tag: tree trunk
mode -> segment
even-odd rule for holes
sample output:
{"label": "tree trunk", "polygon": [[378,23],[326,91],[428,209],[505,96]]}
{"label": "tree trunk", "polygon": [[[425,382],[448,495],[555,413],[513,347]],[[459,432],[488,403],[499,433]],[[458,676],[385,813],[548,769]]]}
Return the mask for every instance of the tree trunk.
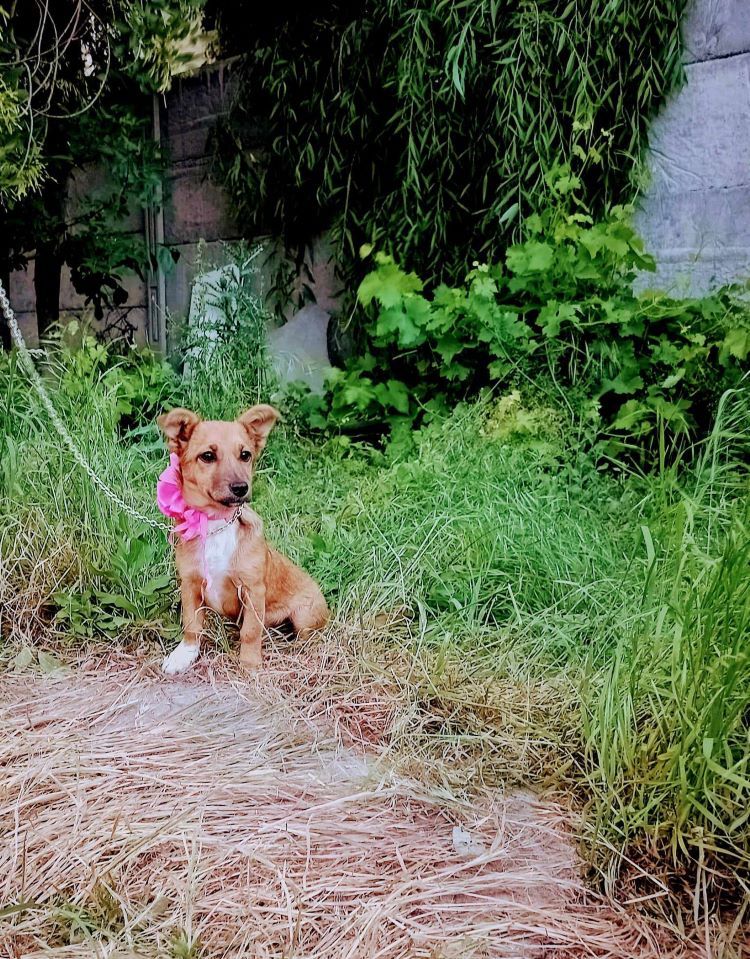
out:
{"label": "tree trunk", "polygon": [[[71,170],[67,163],[49,163],[48,170],[50,176],[42,190],[42,206],[45,215],[46,229],[41,230],[36,244],[34,281],[38,332],[40,338],[59,320],[60,304],[61,273],[64,262],[63,244],[65,233],[65,214],[68,178]],[[48,141],[55,139],[49,132]]]}
{"label": "tree trunk", "polygon": [[34,284],[36,297],[36,312],[39,338],[41,339],[53,324],[59,320],[60,309],[59,305],[61,281],[61,272],[63,264],[59,241],[54,240],[50,242],[40,242],[37,246],[35,258]]}

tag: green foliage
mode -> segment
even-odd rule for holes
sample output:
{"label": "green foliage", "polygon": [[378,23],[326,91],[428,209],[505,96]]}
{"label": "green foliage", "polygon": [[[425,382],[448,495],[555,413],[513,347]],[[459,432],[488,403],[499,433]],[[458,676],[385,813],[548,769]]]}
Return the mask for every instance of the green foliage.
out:
{"label": "green foliage", "polygon": [[[159,262],[167,270],[173,266],[176,255],[166,247],[149,250],[143,237],[123,230],[123,224],[134,211],[153,207],[160,197],[163,163],[159,147],[153,140],[149,124],[136,104],[99,104],[67,124],[65,138],[64,183],[51,184],[57,194],[53,204],[47,192],[30,194],[5,212],[2,221],[6,231],[4,245],[14,268],[25,266],[30,251],[42,248],[53,251],[59,269],[62,263],[68,264],[73,285],[99,320],[110,309],[122,306],[128,301],[123,279],[134,272],[142,277]],[[92,170],[98,165],[107,174],[98,181],[91,182]],[[86,193],[82,191],[77,181],[83,170]],[[71,194],[76,198],[72,203],[59,202]]]}
{"label": "green foliage", "polygon": [[161,559],[161,551],[156,543],[149,541],[143,528],[134,532],[121,517],[119,538],[114,552],[104,568],[92,568],[89,573],[102,583],[103,587],[58,591],[52,598],[59,607],[54,619],[65,631],[78,638],[103,638],[116,639],[126,631],[141,628],[156,620],[160,620],[169,609],[173,596],[174,577],[169,570],[150,576],[157,559]]}
{"label": "green foliage", "polygon": [[[0,74],[0,199],[4,196],[12,203],[30,191],[39,187],[44,175],[39,144],[24,137],[25,129],[24,114],[29,96],[22,86],[23,76],[20,70],[8,70]],[[0,26],[3,26],[3,11],[0,9]],[[0,43],[0,53],[4,49]]]}
{"label": "green foliage", "polygon": [[[75,549],[72,558],[69,545],[62,546],[62,567],[35,597],[46,617],[52,614],[57,628],[79,638],[107,638],[168,628],[164,622],[174,601],[173,580],[164,541],[155,538],[153,529],[138,528],[101,494],[92,495],[88,480],[73,464],[14,354],[0,358],[0,453],[3,463],[0,478],[4,518],[10,531],[58,529],[51,537],[68,544],[67,526],[74,530]],[[153,508],[153,487],[165,451],[153,425],[157,411],[181,401],[181,383],[170,366],[146,350],[131,350],[122,355],[102,343],[74,322],[47,344],[45,379],[60,414],[83,448],[96,473],[144,513]],[[43,563],[43,555],[31,560],[22,550],[13,554],[13,563]],[[9,609],[11,597],[6,594],[2,602]],[[7,541],[0,549],[7,559]]]}
{"label": "green foliage", "polygon": [[562,0],[459,0],[404,0],[335,2],[311,8],[282,3],[269,7],[246,0],[229,5],[214,0],[224,51],[243,55],[235,106],[216,136],[219,175],[231,194],[239,221],[252,237],[267,232],[280,236],[296,254],[316,234],[330,228],[338,265],[350,289],[357,273],[356,250],[366,240],[386,250],[430,280],[456,281],[472,258],[496,261],[526,216],[545,207],[551,194],[547,178],[560,160],[571,168],[560,188],[580,192],[598,216],[613,203],[629,199],[648,119],[681,76],[679,22],[684,0],[636,0],[629,2]]}
{"label": "green foliage", "polygon": [[[142,276],[158,262],[171,265],[173,258],[169,250],[148,248],[144,240],[123,229],[129,215],[161,202],[162,161],[150,127],[151,107],[147,94],[165,89],[173,72],[192,59],[202,8],[202,0],[114,0],[53,0],[43,4],[13,3],[8,13],[0,9],[0,145],[0,275],[25,266],[30,255],[35,259],[36,314],[40,335],[59,319],[58,289],[63,265],[68,264],[73,285],[98,318],[127,302],[124,274],[135,272]],[[76,189],[75,177],[84,169],[88,193]],[[104,174],[101,186],[90,190],[90,179],[98,169]],[[0,323],[4,346],[8,343],[4,324]]]}
{"label": "green foliage", "polygon": [[169,364],[146,348],[132,348],[120,354],[98,339],[77,321],[71,321],[60,331],[52,357],[51,371],[55,374],[55,386],[57,394],[65,403],[84,402],[93,390],[101,391],[102,399],[99,410],[112,430],[124,430],[151,422],[158,411],[165,405],[176,399],[180,392],[180,381]]}
{"label": "green foliage", "polygon": [[[178,358],[183,364],[189,392],[200,399],[199,412],[207,418],[231,418],[273,391],[275,382],[268,363],[267,336],[269,317],[259,298],[253,291],[259,248],[251,251],[241,244],[229,251],[229,261],[219,272],[216,282],[193,289],[194,326],[186,325],[175,331]],[[196,268],[198,273],[204,270],[213,274],[212,265],[204,262],[202,253]]]}
{"label": "green foliage", "polygon": [[[41,6],[13,3],[9,10],[0,7],[0,131],[3,135],[0,150],[0,208],[12,205],[30,192],[36,191],[47,177],[57,178],[61,139],[55,127],[76,129],[78,119],[105,103],[114,101],[123,106],[133,102],[134,91],[161,92],[167,89],[173,75],[205,54],[202,30],[203,0],[89,0],[85,3],[54,0]],[[88,141],[88,149],[97,150],[96,135]]]}
{"label": "green foliage", "polygon": [[641,527],[643,546],[635,555],[642,586],[639,614],[621,625],[615,647],[592,657],[591,671],[595,678],[583,711],[592,798],[590,825],[593,837],[604,834],[636,857],[669,851],[674,862],[710,863],[720,884],[735,870],[747,872],[750,862],[750,745],[748,734],[750,675],[750,515],[748,511],[748,431],[750,416],[747,387],[724,394],[715,425],[691,476],[667,475],[664,486],[655,485],[649,492],[653,506]]}
{"label": "green foliage", "polygon": [[722,290],[708,297],[679,300],[654,292],[633,293],[636,274],[654,266],[628,221],[629,209],[615,206],[607,219],[594,223],[588,215],[549,210],[526,221],[528,239],[508,248],[504,263],[475,265],[461,287],[439,285],[427,293],[417,275],[401,270],[387,254],[376,252],[374,269],[361,282],[357,295],[362,306],[372,307],[368,350],[329,377],[327,398],[306,400],[305,412],[313,426],[330,425],[359,430],[406,420],[418,423],[484,387],[505,387],[520,382],[546,383],[578,415],[608,439],[600,450],[611,458],[643,449],[660,453],[707,432],[720,392],[738,382],[746,369],[750,345],[750,311],[734,289]]}
{"label": "green foliage", "polygon": [[117,53],[122,59],[128,72],[145,91],[162,93],[169,89],[173,77],[191,66],[201,65],[206,51],[206,38],[203,32],[203,11],[205,0],[126,0],[120,3],[122,20],[118,24],[118,38]]}
{"label": "green foliage", "polygon": [[[68,136],[69,151],[77,168],[86,162],[90,177],[90,164],[99,164],[106,174],[101,183],[90,186],[86,194],[77,200],[72,217],[65,215],[61,222],[49,222],[48,230],[57,240],[60,257],[71,267],[71,280],[77,292],[93,305],[95,317],[100,320],[106,310],[123,305],[128,299],[123,284],[125,275],[135,273],[144,278],[148,269],[156,269],[158,262],[168,273],[178,256],[166,247],[149,250],[142,236],[123,231],[122,224],[137,209],[144,211],[157,205],[161,197],[164,166],[159,145],[154,142],[149,122],[137,106],[113,104],[96,106],[70,125]],[[71,177],[70,189],[75,190],[76,172]]]}

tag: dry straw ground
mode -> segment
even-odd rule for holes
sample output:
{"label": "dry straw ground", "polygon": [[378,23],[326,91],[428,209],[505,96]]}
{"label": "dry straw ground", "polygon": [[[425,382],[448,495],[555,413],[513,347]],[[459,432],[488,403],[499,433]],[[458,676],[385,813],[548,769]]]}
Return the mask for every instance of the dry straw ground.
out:
{"label": "dry straw ground", "polygon": [[[268,668],[255,680],[240,676],[231,658],[208,653],[188,676],[164,679],[153,654],[91,651],[49,676],[28,669],[5,673],[0,682],[0,836],[0,955],[11,957],[251,957],[255,959],[364,959],[538,957],[671,957],[694,955],[664,931],[593,895],[584,885],[567,814],[549,800],[520,791],[482,788],[469,801],[428,765],[398,761],[390,732],[405,720],[396,685],[354,669],[345,643],[304,652],[291,646],[271,650]],[[469,848],[453,839],[456,825],[470,834]]]}

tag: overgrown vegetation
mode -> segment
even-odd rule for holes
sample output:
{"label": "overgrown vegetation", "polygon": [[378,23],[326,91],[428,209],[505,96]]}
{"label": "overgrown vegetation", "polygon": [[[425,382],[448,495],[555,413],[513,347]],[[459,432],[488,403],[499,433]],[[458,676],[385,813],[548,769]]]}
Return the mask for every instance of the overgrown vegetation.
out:
{"label": "overgrown vegetation", "polygon": [[224,51],[242,54],[241,78],[229,120],[216,132],[219,173],[233,199],[238,219],[253,237],[266,231],[279,236],[300,258],[305,244],[320,232],[330,230],[345,289],[354,290],[359,244],[369,241],[430,281],[456,282],[474,257],[495,262],[528,214],[540,211],[550,199],[547,177],[560,162],[570,165],[594,214],[631,197],[648,119],[681,76],[679,29],[683,0],[516,2],[512,0],[421,0],[417,2],[364,0],[307,5],[239,3],[207,5],[217,18]]}
{"label": "overgrown vegetation", "polygon": [[[266,314],[246,282],[254,258],[244,250],[201,306],[221,323],[181,330],[180,370],[148,352],[108,346],[79,323],[56,328],[36,357],[62,416],[95,473],[145,517],[156,517],[153,487],[167,457],[153,419],[162,408],[182,404],[211,417],[231,417],[259,399],[283,404],[288,420],[273,436],[257,477],[255,502],[272,540],[317,577],[336,612],[332,633],[365,636],[376,660],[356,664],[406,688],[387,735],[421,759],[450,750],[463,789],[476,780],[554,785],[582,810],[589,859],[610,888],[630,881],[631,902],[654,903],[689,889],[705,918],[733,905],[739,929],[750,882],[750,522],[748,511],[750,318],[737,289],[682,300],[632,289],[636,275],[653,266],[617,200],[631,192],[646,116],[678,78],[677,22],[682,0],[623,3],[369,3],[305,10],[225,5],[218,22],[227,37],[239,15],[250,40],[237,107],[218,143],[225,177],[248,229],[272,228],[299,254],[312,235],[330,227],[347,276],[360,241],[371,269],[359,286],[357,357],[331,375],[322,399],[295,388],[280,393],[265,359]],[[0,355],[0,656],[7,668],[55,671],[66,643],[171,643],[180,631],[170,548],[160,526],[138,521],[91,486],[50,424],[15,353]],[[157,5],[119,4],[121,19],[105,30],[96,4],[86,6],[92,72],[74,89],[82,68],[80,35],[49,103],[50,128],[34,136],[19,57],[0,66],[0,126],[9,136],[0,160],[6,264],[35,244],[38,287],[58,305],[43,271],[45,243],[58,279],[63,260],[96,312],[121,301],[122,270],[148,268],[159,251],[134,249],[113,226],[131,205],[158,202],[160,157],[147,146],[146,125],[115,95],[87,113],[106,50],[122,59],[130,36],[141,68],[123,75],[146,89],[164,89],[198,23],[199,0],[171,0]],[[69,223],[63,188],[95,142],[112,175],[102,197],[90,197],[81,222]],[[394,644],[424,675],[405,680],[392,668]],[[22,51],[29,6],[16,21],[4,50]],[[61,930],[93,922],[88,914],[61,912]],[[54,139],[54,97],[67,111]],[[646,881],[639,867],[653,863],[662,878]],[[194,947],[175,936],[174,953]]]}
{"label": "overgrown vegetation", "polygon": [[[76,131],[76,119],[89,113],[95,117],[101,99],[132,100],[132,85],[147,92],[167,90],[173,76],[193,61],[202,33],[203,0],[99,0],[46,0],[0,7],[0,130],[4,137],[0,153],[0,209],[13,204],[51,178],[55,180],[59,162],[70,158],[56,154],[61,130]],[[94,138],[88,144],[96,149]]]}
{"label": "overgrown vegetation", "polygon": [[[713,426],[690,471],[665,464],[649,476],[602,473],[582,447],[569,409],[518,389],[436,415],[416,433],[413,446],[376,449],[341,435],[314,443],[282,426],[272,440],[257,478],[255,505],[266,521],[268,536],[317,576],[337,612],[337,630],[352,621],[380,636],[384,664],[395,639],[431,662],[429,683],[394,728],[394,738],[428,750],[450,747],[482,777],[558,785],[585,804],[591,859],[614,885],[628,870],[627,863],[656,857],[714,891],[736,894],[747,880],[750,851],[750,748],[747,727],[750,704],[747,433],[750,399],[744,383],[722,397]],[[33,649],[52,650],[51,641],[173,639],[179,631],[169,549],[162,532],[136,524],[91,488],[50,428],[13,354],[0,370],[2,629],[18,668],[37,668]],[[88,336],[67,333],[47,352],[46,373],[56,401],[97,472],[141,511],[153,516],[154,483],[166,456],[152,418],[154,409],[180,403],[214,415],[231,416],[272,389],[262,370],[228,377],[224,394],[209,377],[182,378],[147,352],[117,356]],[[518,687],[529,704],[523,733],[504,720],[500,691]],[[259,329],[259,304],[242,298],[241,321],[248,330]],[[247,371],[247,358],[227,351],[220,362]],[[478,677],[486,677],[485,693],[474,697]],[[38,657],[39,668],[54,668],[55,661]]]}

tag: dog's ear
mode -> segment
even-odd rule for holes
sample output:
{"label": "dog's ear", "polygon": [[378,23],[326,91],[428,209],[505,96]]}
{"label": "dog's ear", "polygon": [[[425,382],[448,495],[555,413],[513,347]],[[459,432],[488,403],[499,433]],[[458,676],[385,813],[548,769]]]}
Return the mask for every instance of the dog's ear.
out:
{"label": "dog's ear", "polygon": [[266,443],[267,437],[281,415],[271,406],[267,404],[260,404],[252,407],[246,411],[238,418],[238,422],[245,428],[255,448],[257,454],[262,450]]}
{"label": "dog's ear", "polygon": [[199,417],[191,411],[183,408],[177,408],[157,418],[157,423],[167,438],[170,452],[180,453],[184,445],[188,442],[193,431],[200,421]]}

